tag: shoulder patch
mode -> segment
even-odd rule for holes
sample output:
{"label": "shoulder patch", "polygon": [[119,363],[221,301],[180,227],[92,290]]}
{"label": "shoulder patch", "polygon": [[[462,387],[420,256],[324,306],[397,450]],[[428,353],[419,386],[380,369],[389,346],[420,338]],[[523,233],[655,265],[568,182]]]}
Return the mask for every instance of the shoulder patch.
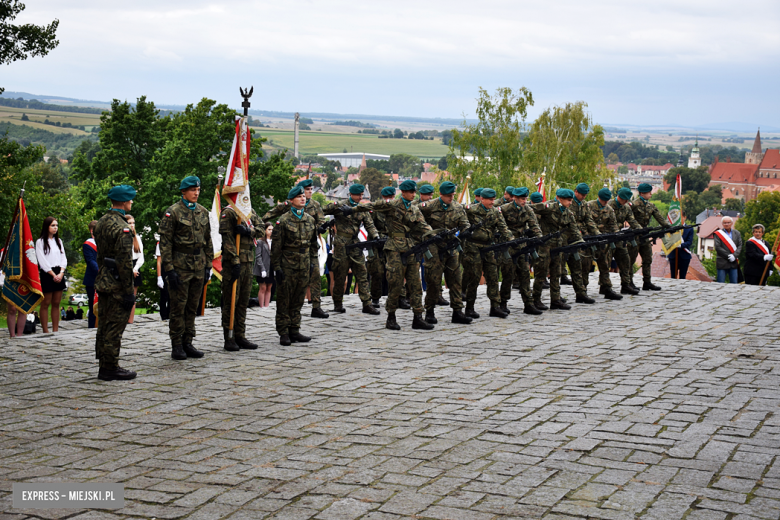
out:
{"label": "shoulder patch", "polygon": [[497,208],[499,213],[503,212],[502,211],[500,206]]}
{"label": "shoulder patch", "polygon": [[280,223],[279,219],[278,221],[277,219],[276,224],[279,225]]}
{"label": "shoulder patch", "polygon": [[166,217],[170,217],[171,215],[171,213],[170,212],[166,212],[165,215]]}
{"label": "shoulder patch", "polygon": [[124,228],[123,231],[125,233],[130,233],[130,229],[128,228]]}

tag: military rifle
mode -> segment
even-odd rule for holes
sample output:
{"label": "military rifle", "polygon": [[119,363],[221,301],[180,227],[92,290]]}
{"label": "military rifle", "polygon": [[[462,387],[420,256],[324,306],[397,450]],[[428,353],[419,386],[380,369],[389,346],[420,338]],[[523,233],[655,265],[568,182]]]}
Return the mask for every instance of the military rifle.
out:
{"label": "military rifle", "polygon": [[[482,255],[494,251],[501,251],[507,261],[513,257],[509,254],[508,249],[534,241],[537,241],[537,237],[521,237],[513,240],[480,248],[480,254]],[[542,244],[547,241],[557,237],[561,235],[561,231],[557,231],[557,232],[549,234],[542,238],[547,239],[541,242]]]}
{"label": "military rifle", "polygon": [[417,262],[422,262],[424,257],[426,259],[431,259],[432,255],[429,250],[429,246],[437,242],[441,242],[449,237],[454,235],[458,232],[458,228],[454,228],[449,230],[443,230],[431,236],[427,239],[415,245],[407,251],[401,254],[401,258],[402,264],[406,265],[409,257],[413,255]]}
{"label": "military rifle", "polygon": [[657,239],[666,235],[687,229],[693,229],[697,228],[702,224],[695,224],[693,225],[681,225],[664,228],[652,232],[647,235],[647,238],[652,240],[654,245],[656,243]]}
{"label": "military rifle", "polygon": [[317,230],[319,234],[322,234],[326,232],[326,231],[334,226],[336,222],[336,218],[329,220],[321,225],[319,226]]}
{"label": "military rifle", "polygon": [[368,241],[356,242],[345,246],[345,250],[349,251],[353,249],[358,249],[362,250],[367,249],[369,258],[374,256],[373,249],[376,248],[380,254],[383,250],[385,244],[388,239],[385,237]]}
{"label": "military rifle", "polygon": [[550,255],[561,254],[571,254],[577,262],[580,260],[579,251],[584,249],[591,248],[594,253],[596,252],[598,246],[609,243],[609,240],[599,241],[586,241],[582,241],[555,248],[550,251]]}
{"label": "military rifle", "polygon": [[539,237],[533,237],[525,243],[524,247],[519,250],[513,255],[511,257],[514,264],[517,264],[518,259],[523,255],[530,253],[535,260],[538,256],[536,250],[547,242],[560,235],[561,231],[560,231]]}

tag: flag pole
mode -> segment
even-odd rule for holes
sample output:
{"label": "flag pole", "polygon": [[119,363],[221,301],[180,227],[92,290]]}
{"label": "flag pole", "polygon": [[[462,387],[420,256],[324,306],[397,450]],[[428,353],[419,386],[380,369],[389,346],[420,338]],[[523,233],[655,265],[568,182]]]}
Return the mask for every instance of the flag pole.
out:
{"label": "flag pole", "polygon": [[[762,276],[760,280],[759,286],[763,285],[767,275],[768,269],[773,260],[770,260],[766,262],[764,270]],[[779,231],[772,248],[770,251],[770,253],[777,250],[778,242],[780,239],[780,231]]]}
{"label": "flag pole", "polygon": [[[206,299],[207,289],[211,282],[210,278],[204,285],[203,292],[202,302],[201,316],[205,315]],[[220,173],[218,176],[217,192],[219,192],[223,179],[223,175]]]}
{"label": "flag pole", "polygon": [[2,258],[0,258],[0,269],[4,263],[8,253],[8,247],[16,221],[18,217],[19,209],[20,206],[19,201],[23,199],[24,194],[26,185],[26,181],[24,181],[23,186],[20,190],[20,192],[15,208],[14,213],[6,240],[5,241],[2,253]]}

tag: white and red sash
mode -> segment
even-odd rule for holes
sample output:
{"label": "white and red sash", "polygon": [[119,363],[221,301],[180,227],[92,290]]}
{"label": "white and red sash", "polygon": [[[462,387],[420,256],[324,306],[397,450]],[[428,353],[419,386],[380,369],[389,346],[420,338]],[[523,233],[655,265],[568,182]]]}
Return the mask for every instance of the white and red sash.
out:
{"label": "white and red sash", "polygon": [[762,251],[764,255],[766,255],[770,254],[769,248],[764,244],[763,240],[756,239],[755,237],[751,237],[748,242],[751,242]]}
{"label": "white and red sash", "polygon": [[730,236],[723,230],[719,230],[715,231],[715,235],[717,235],[726,246],[733,255],[736,250],[736,246]]}
{"label": "white and red sash", "polygon": [[85,244],[92,248],[95,252],[97,252],[97,248],[95,240],[92,238],[88,239],[83,243]]}

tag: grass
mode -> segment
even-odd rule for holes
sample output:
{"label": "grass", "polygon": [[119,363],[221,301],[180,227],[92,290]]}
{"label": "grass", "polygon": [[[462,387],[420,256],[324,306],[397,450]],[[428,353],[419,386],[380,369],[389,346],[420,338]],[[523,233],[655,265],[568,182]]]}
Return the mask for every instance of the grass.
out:
{"label": "grass", "polygon": [[[301,131],[299,139],[300,155],[307,155],[323,153],[340,153],[346,148],[348,152],[360,152],[392,155],[390,154],[404,153],[422,158],[438,159],[448,153],[448,147],[443,145],[440,138],[433,140],[379,139],[377,135],[322,132],[314,131]],[[263,137],[269,139],[263,148],[270,151],[281,147],[292,150],[294,146],[294,133],[290,130],[283,130],[259,128],[255,130]]]}
{"label": "grass", "polygon": [[[74,128],[64,128],[42,123],[47,119],[52,122],[69,123],[77,126],[84,125],[88,127],[100,125],[100,115],[79,113],[53,111],[49,110],[29,109],[0,106],[0,122],[8,122],[19,125],[27,125],[34,128],[43,129],[55,133],[68,133],[76,135],[88,135],[88,133]],[[26,114],[30,121],[21,121],[22,114]]]}

